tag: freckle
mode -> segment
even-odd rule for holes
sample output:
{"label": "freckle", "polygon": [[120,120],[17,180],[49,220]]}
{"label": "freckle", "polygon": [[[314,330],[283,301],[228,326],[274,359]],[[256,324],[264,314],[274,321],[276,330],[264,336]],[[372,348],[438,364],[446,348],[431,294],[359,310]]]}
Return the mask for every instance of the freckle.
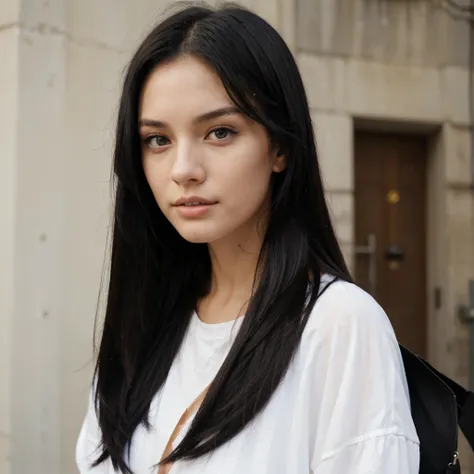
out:
{"label": "freckle", "polygon": [[41,233],[43,234],[40,234],[39,238],[40,242],[45,242],[47,239],[47,234],[45,233]]}

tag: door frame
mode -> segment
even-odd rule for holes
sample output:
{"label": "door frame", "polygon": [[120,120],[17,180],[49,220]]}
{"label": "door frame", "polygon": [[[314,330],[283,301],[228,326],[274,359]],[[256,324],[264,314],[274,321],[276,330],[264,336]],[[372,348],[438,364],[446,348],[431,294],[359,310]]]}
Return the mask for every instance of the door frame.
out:
{"label": "door frame", "polygon": [[[426,193],[426,288],[425,293],[426,303],[427,359],[442,370],[446,365],[446,350],[447,340],[443,318],[449,309],[446,288],[447,269],[446,244],[444,237],[446,217],[446,212],[444,192],[445,186],[445,145],[441,125],[434,123],[424,123],[404,121],[392,121],[353,117],[352,141],[354,145],[356,132],[362,131],[374,133],[381,132],[399,134],[413,134],[425,138],[427,142],[426,171],[427,178]],[[352,251],[349,266],[355,270],[355,255]],[[353,144],[352,148],[351,165],[355,170],[355,153]],[[355,235],[355,223],[353,215],[352,224],[352,234]],[[355,209],[355,193],[352,193],[353,204],[352,208]],[[355,172],[353,176],[352,189],[355,190]]]}

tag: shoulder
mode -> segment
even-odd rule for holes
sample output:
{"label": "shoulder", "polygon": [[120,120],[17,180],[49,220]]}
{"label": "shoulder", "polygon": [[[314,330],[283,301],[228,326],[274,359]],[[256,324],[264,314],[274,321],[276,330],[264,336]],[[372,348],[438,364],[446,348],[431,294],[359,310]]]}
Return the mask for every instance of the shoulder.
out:
{"label": "shoulder", "polygon": [[97,385],[97,378],[94,376],[89,392],[86,415],[83,420],[82,424],[76,444],[75,455],[76,463],[80,473],[84,473],[100,472],[101,467],[91,468],[91,464],[95,461],[100,453],[100,448],[102,436],[97,416],[95,400]]}
{"label": "shoulder", "polygon": [[[309,410],[314,421],[315,443],[314,463],[318,466],[322,459],[331,458],[337,453],[347,457],[349,452],[346,447],[357,447],[358,452],[381,452],[381,447],[387,450],[392,438],[418,442],[410,410],[409,393],[399,346],[388,316],[372,296],[354,284],[342,281],[324,282],[326,289],[321,292],[312,310],[304,331],[296,367],[297,379],[300,385],[306,386]],[[380,449],[374,442],[380,439]],[[330,468],[332,473],[340,470]]]}
{"label": "shoulder", "polygon": [[395,338],[394,332],[387,314],[371,295],[353,283],[334,279],[326,276],[322,279],[320,294],[312,310],[305,329],[305,335],[309,336],[315,333],[328,336],[339,331],[349,331],[356,335],[371,334],[379,334],[391,339]]}
{"label": "shoulder", "polygon": [[[368,382],[374,389],[377,385],[380,393],[387,392],[386,385],[398,386],[397,391],[406,398],[408,392],[401,353],[396,336],[388,316],[374,298],[356,285],[345,281],[334,281],[321,292],[311,312],[301,340],[300,353],[300,360],[304,360],[304,367],[310,370],[313,376],[325,379],[328,384],[337,387],[343,384],[343,378],[354,389]],[[332,371],[333,375],[327,373]]]}

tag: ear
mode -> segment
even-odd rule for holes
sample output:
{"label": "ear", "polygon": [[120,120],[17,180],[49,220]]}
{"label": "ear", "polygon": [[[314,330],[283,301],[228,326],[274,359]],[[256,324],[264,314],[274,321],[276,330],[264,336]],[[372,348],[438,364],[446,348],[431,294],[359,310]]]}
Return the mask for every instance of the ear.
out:
{"label": "ear", "polygon": [[285,170],[287,166],[287,162],[286,157],[285,155],[279,152],[278,152],[274,158],[273,162],[272,171],[278,173],[279,173]]}

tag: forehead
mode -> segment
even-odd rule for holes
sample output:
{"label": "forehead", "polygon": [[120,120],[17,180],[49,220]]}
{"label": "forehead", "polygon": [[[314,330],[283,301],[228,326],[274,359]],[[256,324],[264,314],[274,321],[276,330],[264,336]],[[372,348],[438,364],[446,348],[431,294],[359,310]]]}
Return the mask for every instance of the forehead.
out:
{"label": "forehead", "polygon": [[183,56],[168,62],[161,64],[154,69],[145,83],[142,92],[140,104],[140,118],[165,119],[171,117],[186,117],[191,118],[211,109],[230,105],[234,105],[216,72],[202,60],[191,56]]}

